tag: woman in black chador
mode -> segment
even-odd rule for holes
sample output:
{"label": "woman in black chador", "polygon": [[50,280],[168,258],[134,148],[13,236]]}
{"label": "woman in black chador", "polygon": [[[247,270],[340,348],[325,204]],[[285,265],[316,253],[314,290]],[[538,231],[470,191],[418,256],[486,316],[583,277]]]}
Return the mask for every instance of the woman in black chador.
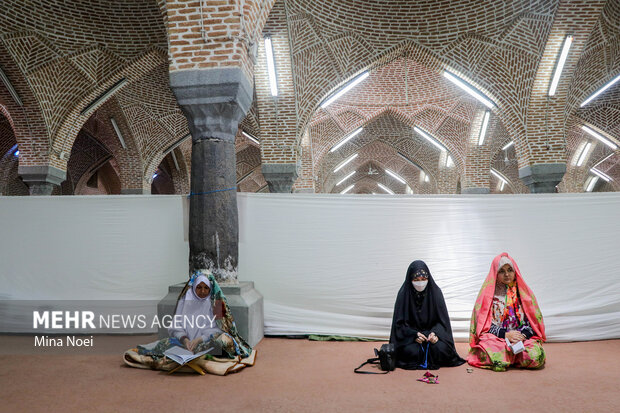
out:
{"label": "woman in black chador", "polygon": [[458,354],[455,348],[449,317],[443,295],[440,289],[435,283],[426,264],[418,259],[409,265],[405,281],[399,290],[395,305],[391,333],[390,342],[394,344],[396,355],[396,366],[405,369],[437,369],[441,367],[450,367],[462,365],[465,361]]}

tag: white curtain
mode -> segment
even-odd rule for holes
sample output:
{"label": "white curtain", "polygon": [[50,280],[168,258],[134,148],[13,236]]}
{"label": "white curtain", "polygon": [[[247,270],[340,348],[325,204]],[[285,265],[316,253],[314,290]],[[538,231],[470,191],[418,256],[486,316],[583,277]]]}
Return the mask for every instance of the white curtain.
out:
{"label": "white curtain", "polygon": [[[265,334],[330,334],[388,338],[395,297],[411,260],[424,259],[444,294],[457,340],[466,339],[473,303],[494,256],[504,251],[512,255],[538,299],[550,341],[620,338],[620,285],[614,251],[620,227],[620,194],[593,194],[423,196],[284,194],[239,194],[240,244],[239,279],[252,280],[265,299]],[[187,276],[186,198],[181,196],[78,196],[70,197],[0,197],[0,331],[24,332],[22,300],[89,300],[94,307],[107,300],[126,300],[122,311],[156,311],[152,304],[166,294],[169,285],[184,281]]]}

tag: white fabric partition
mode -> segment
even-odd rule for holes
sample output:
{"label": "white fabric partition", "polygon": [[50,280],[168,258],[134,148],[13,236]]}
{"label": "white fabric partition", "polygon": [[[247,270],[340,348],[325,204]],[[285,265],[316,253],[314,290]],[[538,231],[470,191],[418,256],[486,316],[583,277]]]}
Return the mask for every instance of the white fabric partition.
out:
{"label": "white fabric partition", "polygon": [[395,298],[410,262],[416,259],[424,259],[444,294],[456,339],[466,340],[473,303],[494,257],[505,250],[515,258],[525,279],[538,298],[550,340],[588,340],[620,337],[620,287],[615,250],[620,228],[620,194],[486,195],[456,196],[365,196],[257,194],[240,196],[241,242],[241,273],[244,278],[252,279],[265,297],[266,334],[322,333],[384,338],[388,337]]}
{"label": "white fabric partition", "polygon": [[[465,339],[475,297],[495,255],[506,250],[517,260],[524,277],[538,298],[550,341],[620,338],[620,285],[614,251],[620,227],[620,194],[570,194],[494,196],[348,196],[309,194],[239,194],[240,242],[240,280],[252,280],[265,299],[265,333],[270,334],[334,334],[384,338],[388,337],[394,300],[410,262],[417,258],[426,261],[445,297],[457,339]],[[3,301],[4,326],[22,316],[10,307],[11,300],[136,300],[137,309],[146,300],[158,300],[165,295],[168,286],[186,279],[188,249],[184,224],[187,220],[184,196],[76,196],[72,197],[0,197],[0,297]]]}

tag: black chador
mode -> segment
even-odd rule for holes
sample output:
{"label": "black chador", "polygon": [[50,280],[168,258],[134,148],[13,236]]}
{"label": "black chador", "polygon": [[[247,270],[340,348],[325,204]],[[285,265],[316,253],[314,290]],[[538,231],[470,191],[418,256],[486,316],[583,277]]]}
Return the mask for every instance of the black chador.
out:
{"label": "black chador", "polygon": [[[391,333],[390,342],[394,344],[396,353],[396,366],[405,369],[435,369],[462,365],[465,361],[458,354],[455,348],[448,312],[441,289],[435,283],[426,264],[420,260],[412,262],[408,268],[405,281],[399,290],[395,305]],[[417,291],[412,282],[416,278],[428,281],[424,290]],[[417,342],[418,332],[428,338],[433,332],[439,340],[434,344],[430,341],[421,339],[422,343]],[[418,281],[418,290],[425,283]]]}

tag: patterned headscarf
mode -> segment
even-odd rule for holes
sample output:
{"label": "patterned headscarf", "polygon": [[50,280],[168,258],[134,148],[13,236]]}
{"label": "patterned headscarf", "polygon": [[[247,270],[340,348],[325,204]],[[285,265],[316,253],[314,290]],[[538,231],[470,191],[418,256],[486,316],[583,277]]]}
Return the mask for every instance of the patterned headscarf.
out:
{"label": "patterned headscarf", "polygon": [[535,337],[546,341],[544,322],[536,299],[533,293],[522,278],[520,271],[514,260],[507,253],[503,253],[495,257],[491,265],[488,275],[483,283],[475,304],[472,316],[470,330],[470,346],[476,346],[481,335],[489,330],[492,320],[492,303],[495,290],[498,269],[500,261],[505,257],[510,260],[510,263],[515,272],[515,280],[512,287],[508,286],[506,307],[510,313],[510,307],[514,313],[525,314],[535,334]]}

